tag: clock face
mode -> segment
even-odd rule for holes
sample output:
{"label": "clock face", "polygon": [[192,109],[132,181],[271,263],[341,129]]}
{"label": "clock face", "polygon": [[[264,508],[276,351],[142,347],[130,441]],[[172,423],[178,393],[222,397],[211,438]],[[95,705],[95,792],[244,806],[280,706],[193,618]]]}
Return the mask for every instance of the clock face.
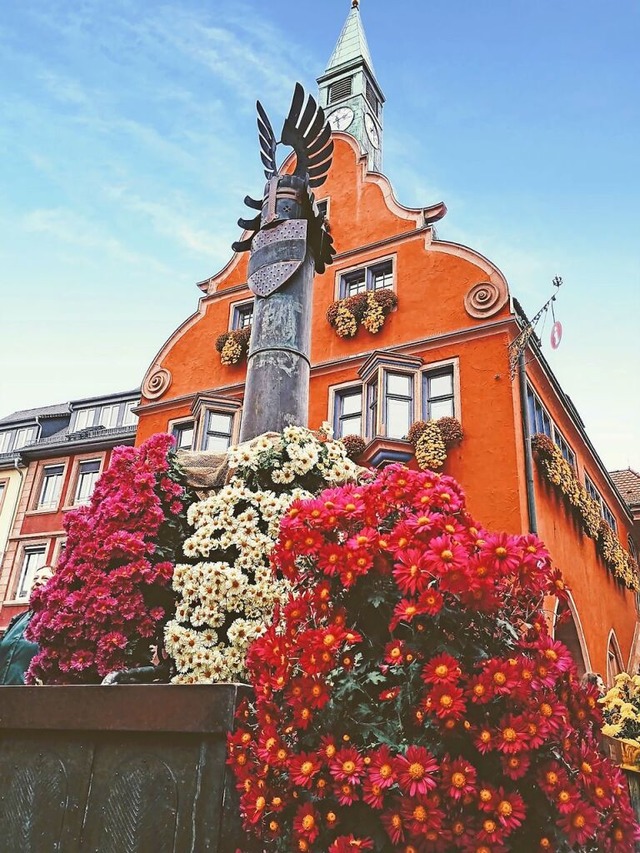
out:
{"label": "clock face", "polygon": [[365,126],[368,137],[371,143],[375,148],[379,148],[379,134],[376,126],[374,121],[371,116],[367,113],[365,116]]}
{"label": "clock face", "polygon": [[334,131],[345,131],[351,124],[354,117],[354,112],[350,107],[344,106],[331,113],[328,119],[331,127]]}

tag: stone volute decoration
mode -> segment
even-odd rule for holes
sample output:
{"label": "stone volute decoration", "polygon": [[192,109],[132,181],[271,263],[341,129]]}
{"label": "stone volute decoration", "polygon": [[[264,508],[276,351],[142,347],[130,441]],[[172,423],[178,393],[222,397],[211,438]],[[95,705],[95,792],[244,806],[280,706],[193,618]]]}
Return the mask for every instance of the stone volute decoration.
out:
{"label": "stone volute decoration", "polygon": [[501,282],[497,283],[493,282],[485,281],[473,285],[466,294],[464,298],[464,303],[465,309],[470,316],[476,319],[483,319],[496,315],[504,306],[508,300],[508,292],[506,286]]}

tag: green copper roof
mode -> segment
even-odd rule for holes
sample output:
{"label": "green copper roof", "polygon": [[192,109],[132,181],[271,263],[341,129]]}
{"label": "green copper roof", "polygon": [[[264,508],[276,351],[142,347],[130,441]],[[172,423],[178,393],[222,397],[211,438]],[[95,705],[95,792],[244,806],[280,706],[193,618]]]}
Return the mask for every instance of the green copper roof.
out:
{"label": "green copper roof", "polygon": [[364,59],[372,73],[375,73],[367,41],[361,20],[358,6],[354,5],[349,14],[327,66],[326,73],[344,64],[360,59]]}

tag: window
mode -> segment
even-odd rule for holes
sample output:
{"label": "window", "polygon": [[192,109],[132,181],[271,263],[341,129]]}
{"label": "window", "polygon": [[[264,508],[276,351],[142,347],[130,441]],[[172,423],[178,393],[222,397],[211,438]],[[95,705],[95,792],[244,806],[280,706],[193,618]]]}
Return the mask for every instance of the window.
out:
{"label": "window", "polygon": [[385,436],[392,438],[405,438],[413,419],[413,377],[409,375],[389,372],[384,373],[384,409],[383,420],[385,428]]}
{"label": "window", "polygon": [[532,434],[541,433],[548,436],[558,446],[564,459],[575,469],[576,465],[575,455],[568,443],[560,431],[552,421],[547,411],[531,387],[527,384],[528,417],[530,429]]}
{"label": "window", "polygon": [[32,443],[36,440],[38,430],[37,426],[21,427],[14,431],[7,431],[0,433],[0,453],[7,453],[18,450]]}
{"label": "window", "polygon": [[100,474],[100,460],[80,461],[78,468],[78,478],[74,500],[74,504],[83,504],[88,503],[92,494],[96,482]]}
{"label": "window", "polygon": [[330,85],[328,93],[328,104],[332,104],[341,99],[351,96],[352,90],[353,76],[341,79]]}
{"label": "window", "polygon": [[617,530],[617,523],[615,517],[605,502],[596,486],[587,474],[585,472],[585,488],[589,496],[598,503],[600,509],[600,513],[602,517],[615,533]]}
{"label": "window", "polygon": [[340,298],[352,296],[362,292],[391,288],[394,284],[393,261],[390,259],[385,261],[344,273],[340,277]]}
{"label": "window", "polygon": [[428,371],[423,373],[423,419],[428,420],[436,420],[443,417],[453,417],[455,412],[454,403],[454,390],[453,365]]}
{"label": "window", "polygon": [[28,547],[24,549],[23,559],[16,597],[18,599],[27,599],[33,582],[34,575],[41,567],[45,565],[45,551],[46,549],[44,545]]}
{"label": "window", "polygon": [[319,213],[321,213],[326,218],[328,214],[328,199],[324,199],[316,202],[316,205]]}
{"label": "window", "polygon": [[366,388],[367,400],[367,419],[366,432],[367,436],[372,437],[378,434],[378,383],[377,378],[374,381],[367,384]]}
{"label": "window", "polygon": [[253,321],[253,302],[235,305],[233,309],[232,328],[235,330],[242,329],[251,326]]}
{"label": "window", "polygon": [[528,409],[530,429],[533,434],[544,434],[551,438],[551,421],[549,416],[539,399],[529,385],[527,391]]}
{"label": "window", "polygon": [[62,486],[64,471],[64,464],[57,465],[48,465],[44,467],[42,485],[39,499],[37,505],[37,509],[53,509],[57,507],[59,500]]}
{"label": "window", "polygon": [[335,395],[335,404],[334,433],[336,438],[344,437],[346,435],[362,435],[362,398],[363,394],[361,386],[354,386],[354,387],[337,391]]}
{"label": "window", "polygon": [[0,480],[0,509],[1,511],[4,499],[7,492],[7,480]]}
{"label": "window", "polygon": [[194,428],[194,421],[190,421],[177,424],[173,426],[172,433],[176,441],[175,448],[177,450],[193,450]]}
{"label": "window", "polygon": [[120,412],[120,404],[114,404],[102,407],[98,423],[106,428],[115,428],[118,424]]}
{"label": "window", "polygon": [[208,411],[206,417],[206,426],[203,444],[203,450],[222,452],[228,449],[231,443],[233,415],[220,412]]}
{"label": "window", "polygon": [[89,428],[93,426],[96,413],[95,408],[90,408],[88,409],[81,409],[76,411],[73,430],[77,431]]}
{"label": "window", "polygon": [[558,429],[553,424],[553,440],[560,450],[564,459],[575,469],[576,465],[575,455]]}
{"label": "window", "polygon": [[139,403],[138,399],[121,402],[107,403],[100,407],[83,408],[75,410],[72,431],[79,431],[101,426],[110,429],[136,425],[138,416],[132,411]]}
{"label": "window", "polygon": [[614,516],[607,505],[603,500],[601,509],[603,518],[613,531],[617,531],[617,522]]}
{"label": "window", "polygon": [[138,418],[137,414],[134,413],[133,410],[138,405],[138,401],[131,401],[124,404],[124,414],[122,422],[122,426],[132,426],[137,424]]}

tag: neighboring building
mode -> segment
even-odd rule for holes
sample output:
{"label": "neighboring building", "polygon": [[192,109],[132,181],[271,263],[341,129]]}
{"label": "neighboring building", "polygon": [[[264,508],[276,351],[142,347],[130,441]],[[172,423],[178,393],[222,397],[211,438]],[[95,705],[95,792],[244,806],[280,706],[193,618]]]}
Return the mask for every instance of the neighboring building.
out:
{"label": "neighboring building", "polygon": [[[635,595],[618,582],[606,567],[593,540],[585,536],[576,517],[531,461],[529,434],[545,433],[557,446],[626,549],[633,522],[631,513],[591,444],[578,415],[531,336],[513,378],[509,353],[527,321],[510,298],[507,281],[496,265],[471,248],[438,239],[433,225],[447,213],[444,203],[413,209],[398,204],[381,166],[384,98],[376,77],[355,3],[326,71],[319,79],[320,99],[334,128],[335,152],[328,181],[315,195],[326,206],[337,251],[335,263],[314,281],[309,425],[315,428],[328,419],[338,436],[356,432],[368,440],[364,458],[375,465],[392,459],[415,463],[407,434],[412,421],[453,415],[465,429],[463,442],[450,452],[444,470],[463,483],[471,513],[489,528],[520,532],[537,529],[572,588],[571,619],[557,631],[575,652],[581,669],[598,671],[610,679],[619,668],[635,668],[639,657]],[[137,443],[160,431],[173,432],[180,447],[221,450],[238,439],[247,362],[223,364],[214,346],[219,335],[251,324],[252,295],[246,285],[248,256],[236,254],[223,270],[198,285],[204,294],[195,314],[182,323],[160,350],[144,378]],[[375,290],[394,290],[399,303],[376,335],[361,327],[355,337],[339,337],[327,320],[327,311],[336,299]]]}
{"label": "neighboring building", "polygon": [[123,444],[134,445],[137,417],[133,411],[139,402],[139,390],[81,400],[54,406],[17,412],[0,420],[0,482],[0,545],[3,551],[0,563],[0,629],[5,629],[12,616],[27,607],[33,574],[42,565],[56,563],[64,544],[63,518],[68,510],[88,502],[97,479],[108,466],[112,448]]}

